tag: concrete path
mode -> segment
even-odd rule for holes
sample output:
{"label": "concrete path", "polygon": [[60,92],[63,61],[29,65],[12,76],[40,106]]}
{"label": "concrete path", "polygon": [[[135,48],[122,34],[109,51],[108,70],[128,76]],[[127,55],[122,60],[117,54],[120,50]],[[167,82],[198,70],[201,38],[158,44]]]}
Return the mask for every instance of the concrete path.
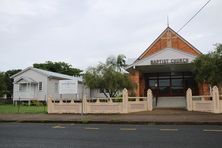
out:
{"label": "concrete path", "polygon": [[127,114],[85,114],[81,116],[80,114],[0,114],[0,122],[61,122],[66,123],[64,122],[71,123],[120,123],[137,124],[135,123],[142,124],[215,124],[222,125],[222,114],[205,113],[199,112],[189,112],[184,110],[172,109],[160,109],[150,112],[142,112]]}

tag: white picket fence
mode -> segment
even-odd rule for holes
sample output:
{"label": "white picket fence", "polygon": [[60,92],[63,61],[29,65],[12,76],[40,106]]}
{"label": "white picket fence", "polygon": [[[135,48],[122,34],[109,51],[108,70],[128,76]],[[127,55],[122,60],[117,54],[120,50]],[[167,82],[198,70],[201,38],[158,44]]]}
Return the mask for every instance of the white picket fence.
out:
{"label": "white picket fence", "polygon": [[122,100],[121,102],[116,102],[114,98],[111,98],[105,101],[104,100],[106,99],[98,98],[92,102],[86,98],[85,99],[84,97],[82,102],[76,102],[73,100],[60,100],[56,101],[56,100],[52,98],[48,98],[48,113],[96,113],[108,113],[106,114],[115,113],[127,113],[143,111],[152,111],[153,107],[152,104],[153,100],[152,91],[149,89],[147,92],[147,97],[130,97],[128,96],[128,92],[125,88],[123,91],[123,95]]}

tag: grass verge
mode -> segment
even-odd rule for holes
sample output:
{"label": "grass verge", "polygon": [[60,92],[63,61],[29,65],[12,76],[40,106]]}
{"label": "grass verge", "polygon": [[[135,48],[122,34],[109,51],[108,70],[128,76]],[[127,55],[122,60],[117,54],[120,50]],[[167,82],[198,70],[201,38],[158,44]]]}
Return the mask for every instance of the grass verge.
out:
{"label": "grass verge", "polygon": [[47,113],[47,106],[43,107],[45,106],[32,106],[22,105],[18,106],[20,105],[15,106],[11,104],[6,104],[8,105],[0,105],[0,114],[3,113]]}

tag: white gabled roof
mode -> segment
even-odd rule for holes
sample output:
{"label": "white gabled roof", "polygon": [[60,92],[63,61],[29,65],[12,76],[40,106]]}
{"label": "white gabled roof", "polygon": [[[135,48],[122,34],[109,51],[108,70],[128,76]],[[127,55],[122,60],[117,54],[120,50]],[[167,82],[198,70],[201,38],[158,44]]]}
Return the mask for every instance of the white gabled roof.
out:
{"label": "white gabled roof", "polygon": [[[44,70],[36,68],[30,67],[29,67],[25,69],[20,72],[19,72],[16,74],[10,77],[13,78],[29,70],[32,70],[48,77],[56,78],[65,79],[71,80],[77,77],[67,75],[54,72]],[[82,81],[82,79],[80,78],[77,80]]]}
{"label": "white gabled roof", "polygon": [[126,70],[135,66],[141,66],[150,65],[150,60],[161,59],[181,58],[185,58],[189,59],[189,63],[194,60],[197,56],[196,56],[192,54],[172,48],[167,48],[160,50],[160,51],[153,54],[145,58],[140,60],[136,60],[135,62],[130,65],[126,67]]}

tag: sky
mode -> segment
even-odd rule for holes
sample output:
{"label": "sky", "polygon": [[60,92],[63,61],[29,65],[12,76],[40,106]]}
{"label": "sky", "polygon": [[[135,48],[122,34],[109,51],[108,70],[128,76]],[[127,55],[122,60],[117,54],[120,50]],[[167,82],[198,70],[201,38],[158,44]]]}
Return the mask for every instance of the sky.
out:
{"label": "sky", "polygon": [[[84,70],[90,66],[94,66],[100,62],[104,62],[107,57],[113,55],[123,54],[128,58],[137,58],[162,32],[167,26],[167,15],[169,18],[169,26],[176,31],[180,29],[208,0],[111,0],[0,0],[0,71],[6,71],[10,69],[23,69],[30,66],[34,63],[43,63],[46,61],[62,61],[70,64],[74,67]],[[212,0],[179,34],[204,54],[214,49],[216,43],[222,43],[222,0]]]}

